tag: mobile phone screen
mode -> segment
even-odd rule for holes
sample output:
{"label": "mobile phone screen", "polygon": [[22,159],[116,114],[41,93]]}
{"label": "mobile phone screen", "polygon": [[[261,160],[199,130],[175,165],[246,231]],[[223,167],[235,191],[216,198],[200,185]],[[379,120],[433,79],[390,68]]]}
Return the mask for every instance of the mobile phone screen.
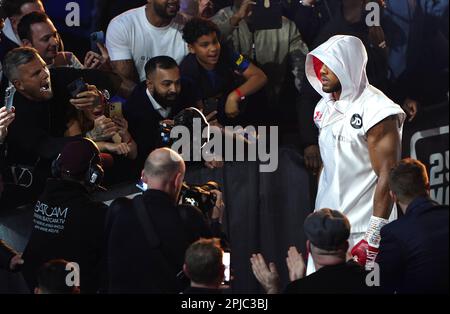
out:
{"label": "mobile phone screen", "polygon": [[122,103],[120,102],[114,102],[110,104],[109,115],[110,118],[119,118],[123,117],[122,108]]}
{"label": "mobile phone screen", "polygon": [[225,268],[224,271],[224,283],[229,283],[231,279],[231,269],[230,264],[231,260],[231,256],[230,252],[224,252],[222,262]]}
{"label": "mobile phone screen", "polygon": [[105,36],[103,31],[98,31],[100,32],[95,32],[90,35],[91,51],[93,51],[99,54],[101,54],[101,53],[97,45],[97,43],[105,44]]}
{"label": "mobile phone screen", "polygon": [[87,87],[85,82],[83,78],[78,78],[78,79],[74,81],[67,86],[69,92],[72,98],[76,98],[76,96],[82,92],[87,91]]}
{"label": "mobile phone screen", "polygon": [[218,107],[219,99],[217,98],[211,97],[213,98],[206,99],[203,101],[204,107],[203,114],[206,116],[208,116],[211,112],[216,111],[217,111]]}
{"label": "mobile phone screen", "polygon": [[148,185],[140,180],[136,185],[136,187],[140,189],[141,191],[146,192],[144,191],[148,190]]}
{"label": "mobile phone screen", "polygon": [[16,91],[15,87],[11,85],[6,89],[5,96],[5,106],[7,111],[9,112],[12,110],[14,99],[14,95]]}

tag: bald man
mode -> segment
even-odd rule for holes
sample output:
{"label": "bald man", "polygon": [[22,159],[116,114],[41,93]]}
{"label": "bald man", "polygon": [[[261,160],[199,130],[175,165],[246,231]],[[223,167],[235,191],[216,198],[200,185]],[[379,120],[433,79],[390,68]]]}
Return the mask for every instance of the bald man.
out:
{"label": "bald man", "polygon": [[185,174],[186,168],[185,164],[181,156],[172,150],[167,148],[162,148],[154,151],[148,156],[141,174],[141,180],[145,183],[152,189],[162,191],[169,195],[172,202],[176,204],[180,193]]}
{"label": "bald man", "polygon": [[[149,155],[145,163],[141,179],[150,187],[147,191],[131,200],[122,198],[115,201],[111,206],[112,219],[108,224],[108,276],[109,282],[108,293],[176,293],[181,291],[184,287],[177,278],[177,274],[181,272],[184,261],[184,254],[189,245],[200,237],[209,238],[213,235],[201,213],[197,208],[183,206],[182,210],[177,204],[185,173],[185,165],[183,159],[175,152],[167,148],[162,148],[154,151]],[[186,214],[190,220],[186,223]],[[180,214],[183,209],[183,220]]]}

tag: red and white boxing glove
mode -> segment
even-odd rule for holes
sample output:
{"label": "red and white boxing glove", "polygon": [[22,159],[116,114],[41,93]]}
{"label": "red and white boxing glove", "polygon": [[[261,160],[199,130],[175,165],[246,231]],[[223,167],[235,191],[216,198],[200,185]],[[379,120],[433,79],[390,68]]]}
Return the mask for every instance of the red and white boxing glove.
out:
{"label": "red and white boxing glove", "polygon": [[380,232],[382,227],[389,223],[389,221],[383,218],[372,216],[370,219],[368,229],[363,239],[352,248],[351,253],[355,261],[368,270],[374,269],[375,260],[378,254],[381,237]]}

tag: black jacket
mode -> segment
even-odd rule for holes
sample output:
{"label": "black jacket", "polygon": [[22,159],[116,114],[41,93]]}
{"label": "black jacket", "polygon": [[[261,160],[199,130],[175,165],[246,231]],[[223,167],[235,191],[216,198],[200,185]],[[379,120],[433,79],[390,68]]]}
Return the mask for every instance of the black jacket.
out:
{"label": "black jacket", "polygon": [[50,101],[38,102],[32,101],[26,98],[18,92],[15,93],[14,102],[16,118],[9,128],[9,132],[6,140],[7,148],[6,167],[3,173],[5,182],[9,183],[2,197],[2,207],[13,208],[23,204],[34,202],[43,190],[46,180],[51,174],[51,163],[58,155],[66,144],[78,137],[64,137],[68,119],[66,114],[67,108],[61,98],[53,97]]}
{"label": "black jacket", "polygon": [[340,264],[331,266],[325,266],[314,273],[308,276],[290,283],[286,288],[284,293],[289,294],[366,294],[375,293],[377,289],[376,287],[369,288],[366,284],[366,277],[368,273],[361,266],[351,260],[350,262]]}
{"label": "black jacket", "polygon": [[428,198],[419,197],[409,205],[404,216],[381,229],[381,236],[380,251],[377,259],[380,269],[382,287],[390,291],[395,291],[399,293],[449,293],[449,207],[445,205],[440,205]]}
{"label": "black jacket", "polygon": [[[191,242],[196,240],[195,235],[191,233],[192,227],[184,224],[177,207],[166,193],[156,190],[147,190],[142,197],[156,235],[152,245],[147,240],[142,223],[138,220],[136,210],[132,201],[127,199],[118,199],[110,207],[112,217],[108,224],[108,284],[110,293],[176,293],[182,291],[183,288],[176,276],[181,272],[184,261],[184,254]],[[203,221],[203,217],[199,213],[196,224],[203,230],[200,235],[204,237],[211,237],[211,234]]]}
{"label": "black jacket", "polygon": [[80,267],[81,292],[95,293],[99,287],[99,281],[100,265],[104,240],[104,229],[107,206],[101,203],[93,201],[84,186],[79,183],[65,180],[50,179],[43,194],[35,206],[34,211],[33,230],[23,255],[24,262],[23,273],[29,287],[33,289],[36,284],[36,272],[46,262],[53,259],[64,259],[70,262],[77,262]]}

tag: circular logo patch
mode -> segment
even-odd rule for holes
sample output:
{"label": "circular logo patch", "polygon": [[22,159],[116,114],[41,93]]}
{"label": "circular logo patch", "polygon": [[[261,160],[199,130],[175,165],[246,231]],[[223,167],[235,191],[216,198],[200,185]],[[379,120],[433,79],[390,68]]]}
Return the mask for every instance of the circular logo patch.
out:
{"label": "circular logo patch", "polygon": [[362,121],[362,117],[358,114],[354,114],[351,119],[351,126],[356,129],[358,129],[362,128],[363,124]]}

